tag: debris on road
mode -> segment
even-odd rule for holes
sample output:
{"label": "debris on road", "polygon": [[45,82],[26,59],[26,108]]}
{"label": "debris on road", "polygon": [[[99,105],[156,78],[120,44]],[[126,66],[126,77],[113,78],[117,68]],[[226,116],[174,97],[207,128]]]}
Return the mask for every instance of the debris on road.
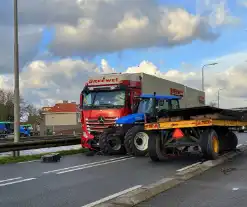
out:
{"label": "debris on road", "polygon": [[51,162],[60,162],[61,158],[61,155],[58,153],[51,153],[53,154],[48,154],[41,157],[42,162],[46,163]]}

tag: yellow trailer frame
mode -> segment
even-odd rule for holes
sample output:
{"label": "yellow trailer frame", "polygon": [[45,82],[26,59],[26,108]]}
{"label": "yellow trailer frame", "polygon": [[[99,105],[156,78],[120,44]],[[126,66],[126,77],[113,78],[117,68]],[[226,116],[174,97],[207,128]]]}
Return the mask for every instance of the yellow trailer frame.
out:
{"label": "yellow trailer frame", "polygon": [[[203,119],[199,120],[161,121],[150,123],[145,123],[144,128],[149,134],[149,139],[148,150],[149,156],[153,161],[157,161],[166,159],[169,155],[174,154],[181,154],[186,151],[190,147],[200,151],[206,159],[217,159],[221,154],[226,152],[230,150],[236,150],[238,139],[235,133],[232,132],[229,128],[239,127],[243,126],[247,126],[247,121],[220,120],[210,119]],[[166,131],[164,134],[162,130]]]}
{"label": "yellow trailer frame", "polygon": [[159,122],[147,123],[144,125],[144,129],[147,130],[157,130],[162,129],[160,130],[166,129],[185,128],[203,127],[214,126],[220,126],[225,127],[223,126],[230,127],[236,127],[247,126],[247,121],[241,121],[223,120],[206,119],[204,120],[191,120],[175,121]]}

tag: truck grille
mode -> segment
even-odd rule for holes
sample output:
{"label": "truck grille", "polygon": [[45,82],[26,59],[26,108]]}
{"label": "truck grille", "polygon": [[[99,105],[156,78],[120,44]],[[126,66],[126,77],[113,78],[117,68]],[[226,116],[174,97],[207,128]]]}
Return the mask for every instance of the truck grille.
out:
{"label": "truck grille", "polygon": [[114,125],[116,120],[117,120],[117,117],[104,117],[104,121],[102,122],[99,121],[99,118],[92,118],[86,119],[86,123],[87,129],[89,132],[103,132],[104,129],[109,127],[110,126]]}

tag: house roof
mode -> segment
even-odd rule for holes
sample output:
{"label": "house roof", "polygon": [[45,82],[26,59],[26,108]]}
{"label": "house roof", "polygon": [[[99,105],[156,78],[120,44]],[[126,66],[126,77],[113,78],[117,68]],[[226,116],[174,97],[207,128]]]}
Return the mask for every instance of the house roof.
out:
{"label": "house roof", "polygon": [[79,106],[75,103],[58,103],[56,104],[52,107],[45,107],[41,108],[43,109],[43,112],[50,112],[55,113],[58,112],[56,113],[66,112],[64,113],[68,112],[66,113],[73,112],[77,112],[77,107]]}

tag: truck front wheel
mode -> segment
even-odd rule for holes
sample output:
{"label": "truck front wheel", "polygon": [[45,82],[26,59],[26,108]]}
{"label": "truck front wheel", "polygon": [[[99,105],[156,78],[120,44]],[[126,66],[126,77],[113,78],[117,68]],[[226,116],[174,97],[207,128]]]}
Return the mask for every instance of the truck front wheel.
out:
{"label": "truck front wheel", "polygon": [[148,144],[149,136],[144,130],[144,126],[138,125],[129,129],[125,136],[124,141],[124,143],[127,153],[131,155],[138,156],[144,156],[147,154],[148,150]]}

